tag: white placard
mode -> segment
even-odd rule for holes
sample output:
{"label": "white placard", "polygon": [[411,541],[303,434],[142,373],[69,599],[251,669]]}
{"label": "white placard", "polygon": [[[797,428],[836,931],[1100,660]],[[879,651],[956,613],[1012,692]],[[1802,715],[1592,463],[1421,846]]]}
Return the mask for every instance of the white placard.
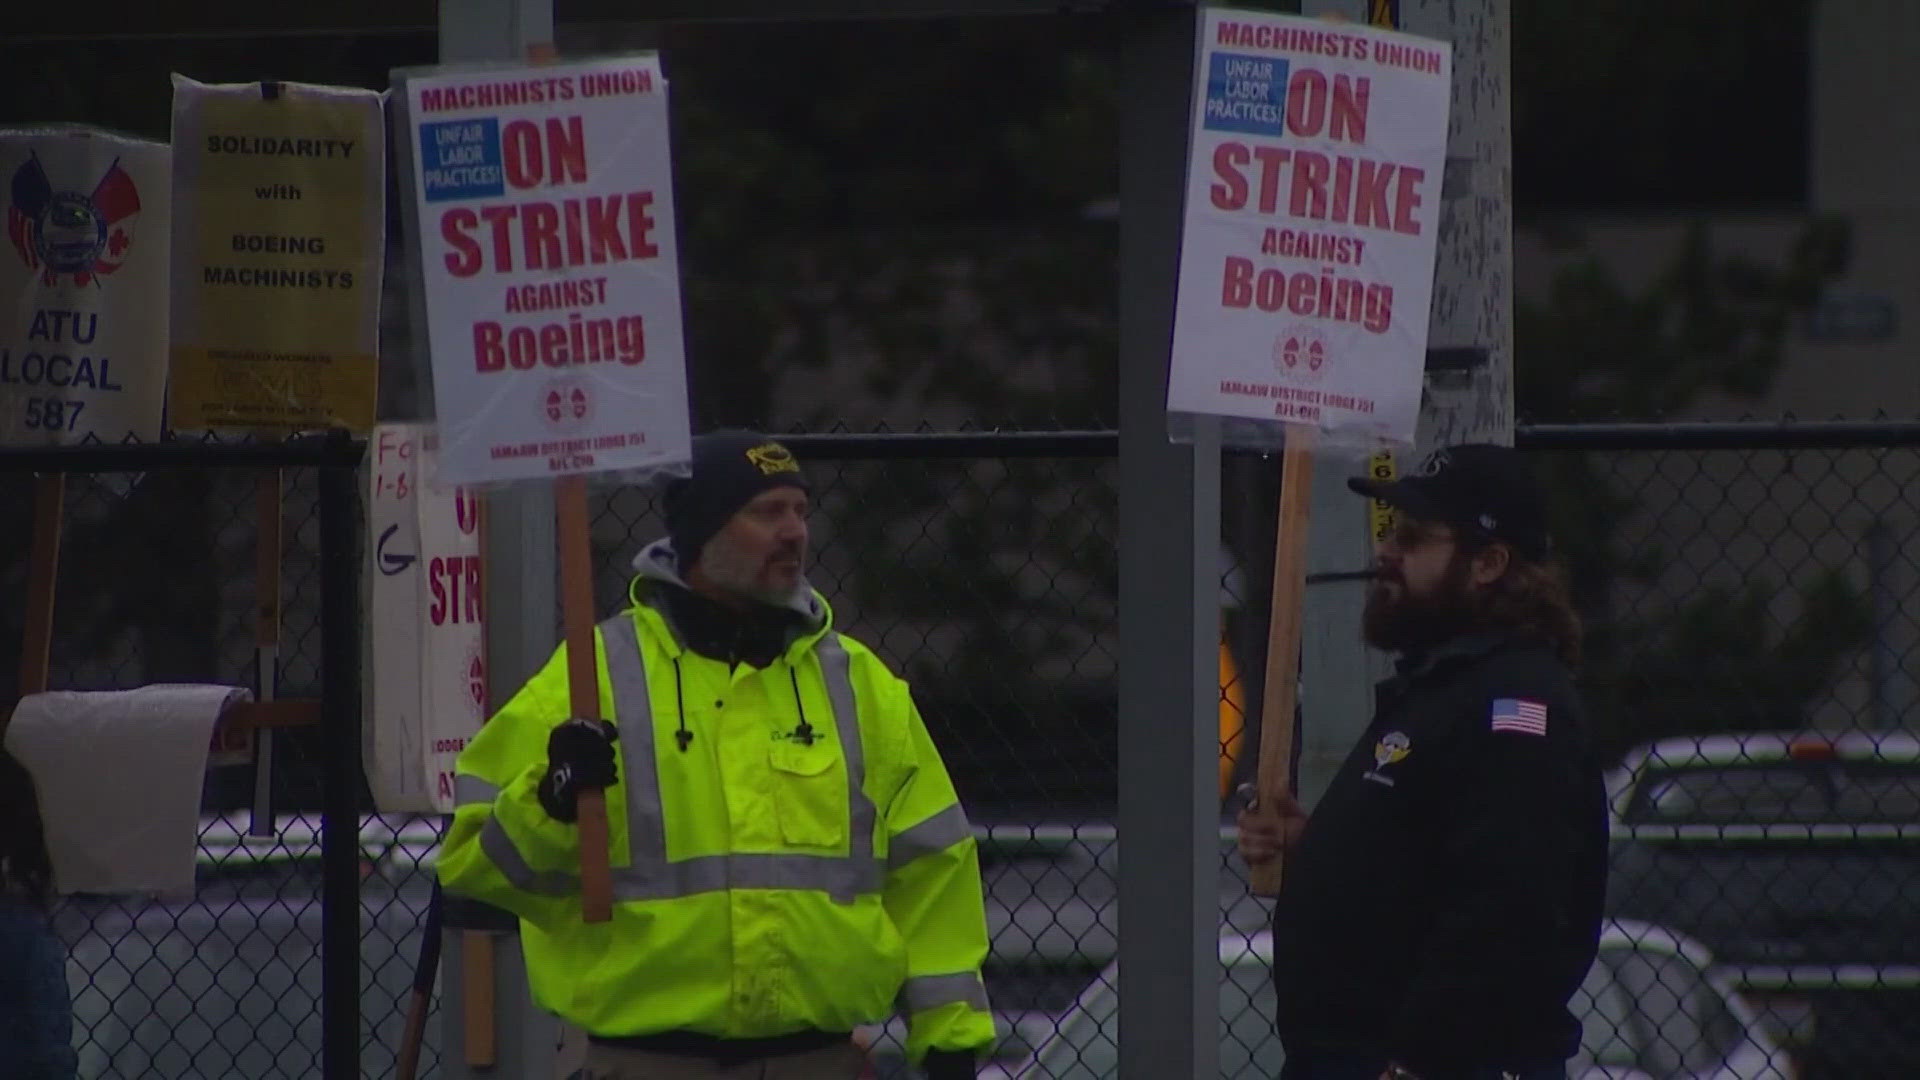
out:
{"label": "white placard", "polygon": [[1412,445],[1418,413],[1441,208],[1451,77],[1450,44],[1359,25],[1209,7],[1201,11],[1183,236],[1167,408],[1171,411],[1310,425],[1340,443]]}
{"label": "white placard", "polygon": [[0,445],[57,445],[88,441],[158,440],[167,375],[170,149],[163,144],[78,128],[0,130],[0,195],[4,195],[8,244],[0,260]]}
{"label": "white placard", "polygon": [[422,591],[417,503],[419,440],[415,425],[377,425],[370,439],[367,460],[367,587],[368,634],[363,676],[366,685],[363,712],[363,760],[373,798],[382,813],[426,812],[432,804],[423,766],[421,715],[423,704],[419,598]]}
{"label": "white placard", "polygon": [[691,456],[665,78],[654,54],[537,67],[415,75],[406,79],[407,132],[442,465],[449,482],[475,484],[594,472],[672,467]]}
{"label": "white placard", "polygon": [[477,493],[463,486],[443,487],[439,482],[435,431],[429,429],[422,433],[418,524],[424,572],[423,671],[422,741],[435,812],[451,814],[453,807],[456,758],[486,719],[484,596]]}
{"label": "white placard", "polygon": [[454,761],[485,719],[484,629],[477,501],[466,488],[438,486],[433,431],[422,424],[383,424],[376,427],[369,444],[368,483],[370,629],[363,750],[372,793],[381,812],[451,813],[454,805]]}
{"label": "white placard", "polygon": [[173,81],[174,210],[169,427],[181,433],[211,429],[271,433],[343,427],[359,435],[368,431],[376,420],[380,313],[386,245],[386,94],[366,89],[285,82],[206,84],[176,73]]}

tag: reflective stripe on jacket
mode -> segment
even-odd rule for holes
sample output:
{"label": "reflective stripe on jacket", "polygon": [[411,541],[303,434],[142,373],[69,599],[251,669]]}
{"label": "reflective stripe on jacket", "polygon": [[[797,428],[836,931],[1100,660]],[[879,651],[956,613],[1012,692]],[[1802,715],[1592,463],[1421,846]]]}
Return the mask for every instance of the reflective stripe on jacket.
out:
{"label": "reflective stripe on jacket", "polygon": [[[928,1049],[979,1050],[993,1042],[994,1030],[979,972],[988,945],[975,841],[943,764],[903,682],[863,645],[830,631],[830,616],[765,669],[729,665],[686,651],[637,581],[634,607],[602,623],[596,633],[601,711],[618,725],[619,783],[606,791],[615,908],[611,922],[589,926],[580,918],[577,827],[550,819],[537,801],[549,731],[569,714],[565,646],[485,726],[458,758],[457,812],[437,869],[446,888],[513,911],[521,918],[529,979],[537,1002],[593,1034],[618,1037],[684,1029],[732,1039],[766,1037],[806,1029],[841,1031],[884,1020],[898,1003],[910,1020],[909,1055],[917,1061]],[[674,736],[683,726],[694,736],[683,752]]]}

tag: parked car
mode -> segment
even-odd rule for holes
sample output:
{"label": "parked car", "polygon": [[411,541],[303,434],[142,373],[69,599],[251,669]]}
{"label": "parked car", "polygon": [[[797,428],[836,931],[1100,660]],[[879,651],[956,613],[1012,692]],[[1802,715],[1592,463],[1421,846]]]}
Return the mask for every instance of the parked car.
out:
{"label": "parked car", "polygon": [[[1120,846],[1116,826],[1105,820],[976,823],[991,945],[983,975],[1001,1036],[990,1061],[1001,1066],[1026,1059],[1036,1043],[1053,1034],[1056,1020],[1115,957],[1118,946],[1118,881]],[[1270,917],[1266,904],[1248,893],[1245,867],[1237,855],[1236,829],[1224,822],[1219,829],[1217,892],[1222,933],[1251,934],[1265,929]],[[874,1080],[902,1080],[913,1075],[904,1058],[905,1025],[897,1020],[862,1032],[869,1045]]]}
{"label": "parked car", "polygon": [[1854,732],[1839,734],[1743,734],[1665,740],[1632,750],[1609,778],[1613,846],[1608,913],[1676,927],[1708,945],[1772,1026],[1797,1050],[1810,1080],[1910,1080],[1920,1072],[1920,875],[1920,738],[1910,733]]}
{"label": "parked car", "polygon": [[[1603,930],[1600,955],[1572,1004],[1583,1023],[1582,1047],[1568,1066],[1571,1080],[1794,1080],[1793,1064],[1724,975],[1716,971],[1704,946],[1670,930],[1630,921],[1610,921]],[[1272,1030],[1271,936],[1264,932],[1248,936],[1230,935],[1221,938],[1221,1077],[1266,1080],[1278,1075],[1285,1056]],[[1056,1029],[1025,1062],[984,1070],[981,1076],[1023,1080],[1105,1080],[1118,1075],[1118,966],[1110,966],[1056,1022]]]}

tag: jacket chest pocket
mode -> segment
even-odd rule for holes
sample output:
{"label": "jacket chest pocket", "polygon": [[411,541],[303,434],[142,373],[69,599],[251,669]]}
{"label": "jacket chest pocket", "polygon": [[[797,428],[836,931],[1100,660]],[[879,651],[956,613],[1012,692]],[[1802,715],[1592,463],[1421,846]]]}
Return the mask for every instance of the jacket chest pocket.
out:
{"label": "jacket chest pocket", "polygon": [[826,739],[816,739],[813,745],[787,740],[772,743],[770,754],[774,806],[780,835],[786,844],[810,847],[842,847],[848,842],[849,816],[846,769],[837,746]]}

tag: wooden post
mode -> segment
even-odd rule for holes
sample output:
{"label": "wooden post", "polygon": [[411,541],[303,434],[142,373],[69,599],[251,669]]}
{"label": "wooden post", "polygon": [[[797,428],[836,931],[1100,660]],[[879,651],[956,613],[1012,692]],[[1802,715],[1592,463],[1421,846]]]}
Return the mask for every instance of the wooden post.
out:
{"label": "wooden post", "polygon": [[[1314,428],[1290,425],[1283,457],[1266,660],[1256,792],[1259,806],[1273,810],[1282,795],[1290,795],[1301,627],[1301,606],[1312,477]],[[1278,859],[1251,868],[1251,890],[1256,896],[1276,897],[1281,885],[1282,862]]]}
{"label": "wooden post", "polygon": [[[56,591],[64,495],[64,475],[56,473],[36,475],[31,547],[29,556],[26,606],[23,619],[23,633],[18,682],[18,698],[46,691],[49,679],[52,624]],[[13,706],[8,706],[0,716],[0,735],[4,735],[6,723],[12,718]]]}
{"label": "wooden post", "polygon": [[491,1068],[496,1064],[497,1050],[494,1027],[495,1011],[495,969],[493,936],[486,931],[468,931],[462,933],[463,965],[463,995],[465,1010],[465,1064],[477,1068]]}
{"label": "wooden post", "polygon": [[29,565],[28,596],[19,684],[20,695],[44,692],[48,686],[53,615],[55,602],[64,499],[64,475],[55,473],[36,476],[33,534]]}
{"label": "wooden post", "polygon": [[[601,720],[594,630],[591,556],[585,478],[577,474],[560,478],[556,484],[556,510],[571,709],[573,718]],[[597,788],[582,788],[577,797],[583,917],[587,923],[602,923],[611,919],[611,891],[608,830],[604,792]]]}
{"label": "wooden post", "polygon": [[430,901],[415,970],[407,1018],[397,1056],[396,1080],[416,1080],[421,1049],[440,961],[443,903],[442,887],[436,879]]}
{"label": "wooden post", "polygon": [[[572,474],[555,481],[555,509],[561,579],[563,622],[567,647],[571,718],[600,720],[590,537],[584,475]],[[591,925],[611,920],[610,852],[604,792],[597,788],[579,789],[576,806],[580,845],[583,920]],[[550,41],[528,45],[528,59],[537,66],[556,62],[558,48]]]}

